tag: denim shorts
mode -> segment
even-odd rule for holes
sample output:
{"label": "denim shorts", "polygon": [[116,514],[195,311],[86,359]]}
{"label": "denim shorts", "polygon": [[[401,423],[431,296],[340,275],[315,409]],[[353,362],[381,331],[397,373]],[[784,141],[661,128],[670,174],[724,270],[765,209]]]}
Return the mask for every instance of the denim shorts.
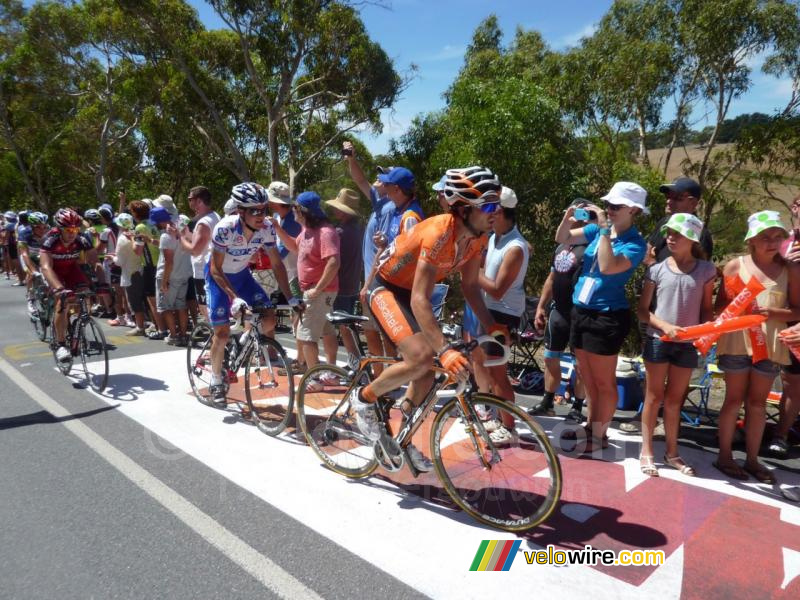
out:
{"label": "denim shorts", "polygon": [[697,351],[692,343],[662,341],[659,337],[647,336],[645,339],[643,351],[643,358],[646,362],[657,363],[668,363],[676,367],[693,369],[697,367],[698,361],[698,356]]}
{"label": "denim shorts", "polygon": [[746,372],[752,369],[760,375],[772,377],[776,376],[780,371],[781,365],[770,360],[762,360],[754,364],[752,362],[752,357],[748,355],[721,355],[718,360],[718,365],[721,370],[726,373],[741,373]]}

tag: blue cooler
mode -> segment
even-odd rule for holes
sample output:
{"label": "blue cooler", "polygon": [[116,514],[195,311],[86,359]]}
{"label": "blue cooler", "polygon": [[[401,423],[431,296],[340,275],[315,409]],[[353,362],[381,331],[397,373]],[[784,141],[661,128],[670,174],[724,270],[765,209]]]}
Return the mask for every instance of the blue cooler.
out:
{"label": "blue cooler", "polygon": [[617,408],[621,410],[637,410],[643,401],[643,393],[641,384],[638,375],[635,371],[623,371],[625,372],[616,371],[617,390],[619,395]]}

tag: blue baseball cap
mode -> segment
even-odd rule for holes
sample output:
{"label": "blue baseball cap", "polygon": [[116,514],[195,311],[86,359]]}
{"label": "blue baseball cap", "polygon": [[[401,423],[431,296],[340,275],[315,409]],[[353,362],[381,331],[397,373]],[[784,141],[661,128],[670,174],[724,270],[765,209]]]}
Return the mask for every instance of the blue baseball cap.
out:
{"label": "blue baseball cap", "polygon": [[408,190],[412,189],[415,184],[415,178],[411,171],[403,167],[394,167],[392,170],[385,174],[379,174],[377,179],[383,183],[396,185],[403,189]]}
{"label": "blue baseball cap", "polygon": [[319,218],[324,218],[327,216],[321,207],[321,197],[316,192],[306,191],[298,195],[296,199],[296,204],[307,210],[313,215]]}
{"label": "blue baseball cap", "polygon": [[171,221],[171,215],[165,208],[161,207],[155,207],[150,210],[149,220],[155,224],[163,223]]}

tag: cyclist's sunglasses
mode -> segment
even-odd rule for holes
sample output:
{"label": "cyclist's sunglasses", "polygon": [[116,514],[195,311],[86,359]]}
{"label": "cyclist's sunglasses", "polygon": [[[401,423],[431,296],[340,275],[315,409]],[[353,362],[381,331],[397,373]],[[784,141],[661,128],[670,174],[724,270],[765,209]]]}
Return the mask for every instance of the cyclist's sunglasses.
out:
{"label": "cyclist's sunglasses", "polygon": [[66,233],[71,234],[79,234],[81,230],[80,227],[62,227],[61,230]]}
{"label": "cyclist's sunglasses", "polygon": [[480,206],[480,211],[487,214],[491,214],[497,211],[500,206],[500,202],[492,202],[490,203],[485,203]]}
{"label": "cyclist's sunglasses", "polygon": [[260,216],[266,214],[267,210],[266,207],[263,208],[249,207],[245,209],[247,213],[251,216]]}

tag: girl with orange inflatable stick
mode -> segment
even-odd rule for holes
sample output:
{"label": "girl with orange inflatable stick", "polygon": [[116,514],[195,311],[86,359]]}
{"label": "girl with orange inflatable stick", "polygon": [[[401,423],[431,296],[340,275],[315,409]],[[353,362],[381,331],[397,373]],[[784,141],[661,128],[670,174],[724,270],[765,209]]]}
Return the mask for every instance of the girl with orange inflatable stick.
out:
{"label": "girl with orange inflatable stick", "polygon": [[[669,258],[648,268],[637,312],[639,321],[647,326],[643,355],[647,375],[645,400],[642,416],[642,447],[640,457],[640,468],[643,473],[650,476],[659,476],[654,462],[653,435],[659,408],[663,402],[666,446],[664,463],[688,476],[695,476],[694,469],[679,456],[677,443],[681,408],[693,369],[697,366],[698,359],[697,352],[691,342],[677,340],[678,336],[688,328],[709,320],[713,312],[713,289],[717,274],[715,266],[710,261],[699,259],[703,256],[699,241],[704,224],[696,216],[686,213],[672,214],[661,230],[671,254]],[[654,295],[656,299],[655,311],[650,311]]]}
{"label": "girl with orange inflatable stick", "polygon": [[[764,431],[766,418],[765,405],[773,381],[781,366],[789,364],[789,352],[778,336],[788,321],[800,320],[800,273],[796,265],[788,265],[780,254],[780,247],[788,232],[776,211],[760,211],[748,217],[748,231],[745,237],[750,254],[733,259],[726,264],[723,271],[724,283],[717,296],[717,308],[725,306],[755,278],[765,289],[758,293],[747,312],[766,316],[767,320],[758,327],[722,335],[718,344],[719,367],[724,373],[726,388],[725,399],[719,415],[720,453],[713,466],[733,479],[746,480],[749,474],[764,483],[775,483],[775,476],[758,462],[757,458]],[[746,415],[746,461],[743,468],[734,461],[731,448],[738,414],[744,398]]]}

